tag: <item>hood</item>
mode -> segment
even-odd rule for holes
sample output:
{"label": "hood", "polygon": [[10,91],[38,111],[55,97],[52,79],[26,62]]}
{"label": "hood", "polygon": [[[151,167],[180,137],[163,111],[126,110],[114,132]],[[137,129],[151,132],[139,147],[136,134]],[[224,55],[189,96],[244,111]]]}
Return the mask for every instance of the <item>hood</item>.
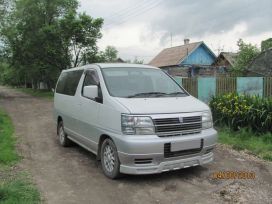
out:
{"label": "hood", "polygon": [[191,96],[187,96],[183,97],[172,97],[150,98],[114,98],[129,110],[131,114],[150,114],[171,113],[192,112],[204,111],[209,110],[209,108],[206,104]]}

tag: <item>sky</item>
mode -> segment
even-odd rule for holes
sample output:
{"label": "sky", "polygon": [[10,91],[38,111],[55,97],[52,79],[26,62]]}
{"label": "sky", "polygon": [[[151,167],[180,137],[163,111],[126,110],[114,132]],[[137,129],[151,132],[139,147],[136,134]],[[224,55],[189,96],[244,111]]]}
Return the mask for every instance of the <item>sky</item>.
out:
{"label": "sky", "polygon": [[98,42],[98,46],[102,51],[108,44],[117,48],[119,57],[126,60],[132,60],[136,57],[141,60],[147,63],[163,49],[173,46],[183,45],[186,37],[192,42],[204,41],[217,56],[221,51],[230,52],[238,52],[237,41],[241,38],[247,43],[251,43],[259,47],[262,40],[272,37],[272,0],[79,0],[80,3],[79,12],[84,12],[95,18],[100,17],[104,19],[104,24],[102,30],[103,37]]}

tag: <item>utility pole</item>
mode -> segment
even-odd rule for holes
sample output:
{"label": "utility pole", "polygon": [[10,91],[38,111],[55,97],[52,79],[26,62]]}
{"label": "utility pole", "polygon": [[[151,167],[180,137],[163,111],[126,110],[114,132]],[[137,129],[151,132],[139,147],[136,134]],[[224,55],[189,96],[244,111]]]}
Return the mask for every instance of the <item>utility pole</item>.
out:
{"label": "utility pole", "polygon": [[171,48],[172,46],[172,32],[170,33],[171,43]]}
{"label": "utility pole", "polygon": [[218,55],[223,51],[224,51],[224,45],[223,47],[219,46],[217,47],[219,48],[215,49],[217,51]]}

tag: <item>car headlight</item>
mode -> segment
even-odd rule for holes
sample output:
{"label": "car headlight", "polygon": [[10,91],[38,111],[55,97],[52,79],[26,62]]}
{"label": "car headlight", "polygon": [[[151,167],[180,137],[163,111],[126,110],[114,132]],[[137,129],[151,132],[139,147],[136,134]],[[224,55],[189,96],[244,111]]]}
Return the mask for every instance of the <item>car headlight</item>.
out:
{"label": "car headlight", "polygon": [[155,134],[153,121],[152,120],[150,117],[144,116],[135,116],[122,114],[121,117],[121,126],[123,134],[130,135],[146,135]]}
{"label": "car headlight", "polygon": [[213,124],[212,115],[210,111],[206,111],[208,112],[203,112],[202,115],[202,129],[206,129],[214,127],[213,126]]}

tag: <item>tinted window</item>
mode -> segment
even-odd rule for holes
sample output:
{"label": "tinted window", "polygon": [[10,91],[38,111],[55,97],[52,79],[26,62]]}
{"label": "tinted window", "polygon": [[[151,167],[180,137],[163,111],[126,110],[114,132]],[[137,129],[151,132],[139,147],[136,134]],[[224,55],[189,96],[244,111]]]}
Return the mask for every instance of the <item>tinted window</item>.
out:
{"label": "tinted window", "polygon": [[90,70],[86,71],[85,79],[84,80],[82,90],[83,91],[84,86],[97,85],[98,87],[98,97],[102,98],[102,93],[99,81],[99,78],[97,72],[93,70]]}
{"label": "tinted window", "polygon": [[56,90],[56,93],[58,93],[72,96],[75,95],[75,94],[78,84],[79,81],[83,72],[83,70],[76,70],[78,71],[64,72],[62,73],[59,79]]}
{"label": "tinted window", "polygon": [[94,71],[87,71],[86,74],[86,76],[84,80],[83,86],[96,85],[100,84],[99,83],[99,79],[96,72]]}

